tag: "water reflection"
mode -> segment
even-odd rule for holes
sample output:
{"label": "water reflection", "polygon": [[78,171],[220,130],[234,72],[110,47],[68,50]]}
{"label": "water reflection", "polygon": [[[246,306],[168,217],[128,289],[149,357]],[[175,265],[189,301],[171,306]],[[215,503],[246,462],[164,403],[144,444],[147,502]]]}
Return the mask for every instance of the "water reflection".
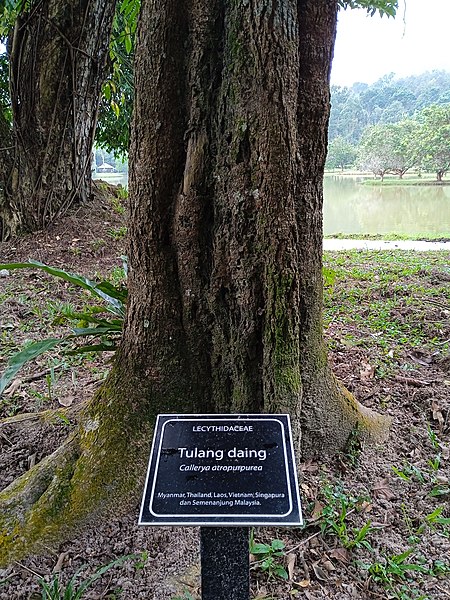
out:
{"label": "water reflection", "polygon": [[331,235],[340,233],[349,234],[388,234],[450,236],[450,186],[374,186],[362,185],[361,178],[355,178],[326,175],[324,182],[324,235]]}
{"label": "water reflection", "polygon": [[99,179],[107,182],[113,185],[121,185],[124,187],[128,188],[128,173],[93,173],[92,177],[95,181]]}

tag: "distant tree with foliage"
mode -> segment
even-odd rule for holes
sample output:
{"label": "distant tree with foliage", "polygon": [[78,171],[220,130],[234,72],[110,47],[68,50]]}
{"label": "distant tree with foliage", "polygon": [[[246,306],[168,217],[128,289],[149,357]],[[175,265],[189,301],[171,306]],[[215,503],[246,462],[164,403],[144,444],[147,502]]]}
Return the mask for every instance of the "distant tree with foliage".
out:
{"label": "distant tree with foliage", "polygon": [[386,173],[390,172],[392,168],[393,153],[394,147],[391,138],[387,135],[387,127],[384,125],[374,125],[365,129],[360,143],[358,147],[358,157],[357,162],[360,169],[364,171],[371,171],[376,177],[380,177],[382,181]]}
{"label": "distant tree with foliage", "polygon": [[97,127],[95,137],[96,146],[102,148],[112,155],[117,159],[126,159],[129,149],[131,121],[134,98],[133,66],[134,62],[134,41],[140,5],[140,0],[121,0],[115,13],[109,53],[108,76],[102,88],[102,96],[100,102]]}
{"label": "distant tree with foliage", "polygon": [[386,137],[389,141],[391,147],[390,172],[397,175],[401,178],[412,168],[417,164],[419,153],[419,146],[418,137],[419,127],[417,121],[411,119],[407,119],[402,121],[384,126]]}
{"label": "distant tree with foliage", "polygon": [[390,173],[395,174],[402,178],[406,172],[418,164],[419,156],[419,123],[412,119],[407,119],[397,123],[387,124],[380,124],[369,127],[364,131],[358,149],[358,162],[360,169],[369,170],[383,179],[385,174]]}
{"label": "distant tree with foliage", "polygon": [[369,118],[370,118],[369,112],[364,105],[359,94],[353,93],[352,88],[337,86],[331,86],[331,107],[329,133],[329,139],[331,143],[337,136],[346,139],[349,143],[356,144],[360,141],[362,131],[370,124]]}
{"label": "distant tree with foliage", "polygon": [[438,181],[442,181],[442,179],[450,168],[450,104],[444,105],[432,105],[422,110],[417,116],[417,120],[420,125],[418,137],[418,141],[420,156],[420,166],[427,171],[435,172]]}
{"label": "distant tree with foliage", "polygon": [[326,167],[332,169],[339,168],[343,171],[345,167],[349,167],[353,165],[357,155],[357,151],[354,145],[349,142],[340,135],[329,143],[327,156]]}

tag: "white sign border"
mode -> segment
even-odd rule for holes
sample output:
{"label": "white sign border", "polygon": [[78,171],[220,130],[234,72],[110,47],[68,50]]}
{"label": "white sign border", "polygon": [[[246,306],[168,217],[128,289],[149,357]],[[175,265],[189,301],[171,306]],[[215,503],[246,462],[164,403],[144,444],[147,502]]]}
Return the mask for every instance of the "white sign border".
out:
{"label": "white sign border", "polygon": [[[301,526],[303,522],[298,483],[297,471],[295,467],[295,457],[293,445],[292,434],[290,436],[290,449],[293,462],[289,468],[286,441],[285,424],[276,417],[282,417],[286,418],[289,432],[291,432],[289,414],[270,415],[262,413],[226,414],[221,413],[217,414],[176,414],[158,414],[155,426],[155,434],[158,430],[160,420],[167,419],[161,428],[157,461],[155,467],[151,493],[149,501],[148,512],[154,516],[156,520],[151,522],[142,520],[145,507],[151,467],[156,443],[156,434],[153,437],[146,478],[146,483],[141,504],[138,524],[146,526],[228,526],[232,527],[247,526]],[[193,421],[198,422],[199,420],[214,421],[237,421],[241,422],[248,421],[278,421],[281,427],[286,470],[286,477],[289,496],[290,510],[283,515],[277,514],[273,515],[225,514],[221,513],[217,515],[209,514],[198,515],[198,513],[193,515],[181,514],[159,515],[151,510],[151,504],[155,488],[158,464],[161,456],[161,449],[163,437],[163,429],[169,421]],[[298,520],[292,521],[281,520],[293,512],[293,492],[291,485],[290,467],[292,471],[295,487],[294,493],[296,498],[298,509]],[[226,517],[225,521],[215,521],[207,519],[215,519]],[[231,519],[246,519],[235,522]],[[262,521],[263,517],[272,520]],[[174,521],[166,520],[174,517]]]}

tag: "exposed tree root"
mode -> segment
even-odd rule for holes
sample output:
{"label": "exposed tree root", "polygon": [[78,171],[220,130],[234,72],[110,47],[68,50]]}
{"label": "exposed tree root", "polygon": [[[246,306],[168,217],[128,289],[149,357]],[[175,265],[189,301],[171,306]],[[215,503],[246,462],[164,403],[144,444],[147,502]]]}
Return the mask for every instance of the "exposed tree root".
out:
{"label": "exposed tree root", "polygon": [[84,405],[80,403],[69,407],[65,407],[31,413],[21,413],[0,419],[0,427],[10,425],[24,425],[40,421],[46,423],[57,423],[65,419],[72,417],[81,411]]}
{"label": "exposed tree root", "polygon": [[54,518],[58,519],[57,512],[58,507],[63,508],[70,484],[79,455],[79,447],[77,437],[72,435],[53,453],[16,480],[0,493],[0,565],[4,565],[23,556],[29,552],[39,551],[39,546],[52,537],[54,525]]}
{"label": "exposed tree root", "polygon": [[131,407],[124,404],[122,413],[120,401],[115,398],[113,403],[103,388],[94,398],[90,404],[85,407],[78,427],[59,448],[13,482],[0,493],[0,567],[31,554],[36,554],[65,539],[88,522],[95,521],[113,509],[116,515],[122,512],[143,491],[139,480],[144,476],[152,429],[140,413],[138,423],[134,415],[125,416],[126,409]]}
{"label": "exposed tree root", "polygon": [[307,391],[302,400],[302,415],[301,419],[302,435],[302,459],[332,454],[344,448],[351,433],[356,429],[363,438],[369,443],[380,443],[387,438],[392,420],[388,417],[380,414],[362,405],[333,374],[328,365],[314,373],[308,382]]}

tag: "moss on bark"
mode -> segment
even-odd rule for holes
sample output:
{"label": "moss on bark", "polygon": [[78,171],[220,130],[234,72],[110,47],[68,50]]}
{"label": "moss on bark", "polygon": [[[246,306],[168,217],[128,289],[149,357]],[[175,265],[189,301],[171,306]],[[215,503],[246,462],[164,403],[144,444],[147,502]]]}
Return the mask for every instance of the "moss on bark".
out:
{"label": "moss on bark", "polygon": [[104,386],[85,408],[76,431],[51,455],[45,458],[0,493],[0,566],[33,553],[38,553],[50,546],[61,541],[87,523],[103,517],[112,511],[116,514],[123,512],[141,493],[141,482],[148,456],[152,433],[153,415],[140,410],[133,412],[133,403],[127,402],[136,396],[136,385],[132,394],[128,385],[119,386],[114,371]]}

